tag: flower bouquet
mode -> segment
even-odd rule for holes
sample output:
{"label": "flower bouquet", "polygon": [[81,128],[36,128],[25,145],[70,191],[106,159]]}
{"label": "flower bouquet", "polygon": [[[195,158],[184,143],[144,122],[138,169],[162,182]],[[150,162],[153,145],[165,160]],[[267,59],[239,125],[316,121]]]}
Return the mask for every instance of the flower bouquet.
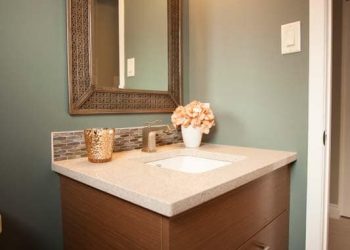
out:
{"label": "flower bouquet", "polygon": [[186,147],[194,148],[200,145],[203,133],[208,134],[210,130],[215,124],[214,115],[208,104],[202,103],[198,101],[193,101],[185,106],[179,106],[173,113],[171,117],[171,121],[175,127],[181,126],[182,133],[184,142]]}

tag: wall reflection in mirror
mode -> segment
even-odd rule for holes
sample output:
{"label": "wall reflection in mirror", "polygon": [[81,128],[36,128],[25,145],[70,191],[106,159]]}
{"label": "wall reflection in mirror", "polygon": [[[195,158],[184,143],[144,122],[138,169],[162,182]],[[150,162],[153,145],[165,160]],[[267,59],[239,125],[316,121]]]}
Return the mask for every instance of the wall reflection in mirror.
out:
{"label": "wall reflection in mirror", "polygon": [[92,64],[92,80],[95,84],[97,88],[108,89],[130,89],[145,90],[168,91],[168,41],[167,18],[167,0],[92,0],[91,9],[91,35],[92,42],[91,46]]}

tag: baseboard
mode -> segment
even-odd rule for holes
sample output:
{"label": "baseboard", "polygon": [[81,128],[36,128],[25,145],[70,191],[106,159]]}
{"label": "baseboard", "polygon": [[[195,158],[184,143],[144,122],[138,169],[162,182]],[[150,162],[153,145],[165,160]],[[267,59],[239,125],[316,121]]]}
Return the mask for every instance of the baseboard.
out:
{"label": "baseboard", "polygon": [[339,209],[338,204],[329,204],[329,217],[333,219],[340,219],[340,213]]}

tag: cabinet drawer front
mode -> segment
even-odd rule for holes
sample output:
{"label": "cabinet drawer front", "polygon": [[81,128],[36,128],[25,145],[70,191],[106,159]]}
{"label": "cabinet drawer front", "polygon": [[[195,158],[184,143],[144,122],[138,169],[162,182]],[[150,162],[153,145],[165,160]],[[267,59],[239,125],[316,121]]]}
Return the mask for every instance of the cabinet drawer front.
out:
{"label": "cabinet drawer front", "polygon": [[262,230],[246,243],[243,246],[238,249],[240,250],[261,250],[265,249],[274,250],[288,250],[288,235],[289,213],[290,212],[286,211],[276,219]]}
{"label": "cabinet drawer front", "polygon": [[237,249],[254,235],[289,208],[289,194],[290,176],[289,167],[284,167],[271,173],[217,198],[202,205],[170,219],[168,222],[169,232],[169,249],[213,249],[217,250],[222,249]]}

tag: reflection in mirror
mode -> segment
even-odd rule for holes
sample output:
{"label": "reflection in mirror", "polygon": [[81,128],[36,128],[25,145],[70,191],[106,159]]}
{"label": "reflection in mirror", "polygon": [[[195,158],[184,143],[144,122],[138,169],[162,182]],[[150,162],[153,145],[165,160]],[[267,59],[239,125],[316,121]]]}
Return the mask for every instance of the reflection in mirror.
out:
{"label": "reflection in mirror", "polygon": [[117,88],[119,84],[119,35],[118,22],[119,24],[118,15],[118,0],[93,0],[91,17],[92,21],[92,69],[93,81],[97,87]]}
{"label": "reflection in mirror", "polygon": [[[167,18],[167,0],[125,0],[125,51],[126,69],[125,84],[124,88],[129,89],[157,90],[168,91],[168,41]],[[133,71],[133,66],[135,70]]]}
{"label": "reflection in mirror", "polygon": [[167,0],[92,0],[92,11],[91,15],[92,23],[92,78],[97,88],[111,88],[164,91],[168,91],[168,55]]}

